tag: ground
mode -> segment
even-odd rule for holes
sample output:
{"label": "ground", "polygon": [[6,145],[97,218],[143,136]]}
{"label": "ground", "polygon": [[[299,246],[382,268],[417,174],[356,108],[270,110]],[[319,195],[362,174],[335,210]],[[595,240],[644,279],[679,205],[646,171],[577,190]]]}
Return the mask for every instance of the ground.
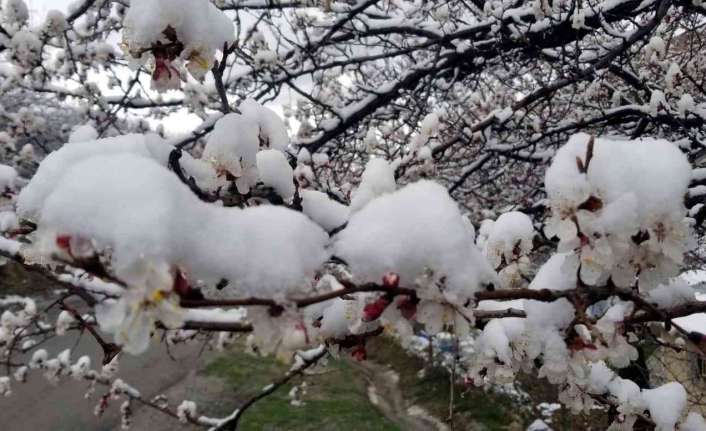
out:
{"label": "ground", "polygon": [[[241,431],[290,431],[347,431],[508,430],[524,430],[537,418],[545,419],[556,430],[605,430],[604,416],[600,414],[574,417],[561,408],[550,415],[539,404],[556,402],[556,389],[543,380],[521,376],[516,386],[504,392],[488,391],[459,384],[454,385],[452,405],[449,400],[452,393],[448,372],[406,352],[390,337],[377,337],[370,341],[368,347],[369,361],[358,362],[343,354],[293,381],[258,403],[243,416]],[[214,352],[197,345],[172,347],[168,356],[163,345],[156,345],[145,354],[138,356],[123,356],[120,375],[141,390],[144,397],[150,399],[159,394],[166,394],[172,407],[185,398],[199,405],[199,413],[211,416],[224,416],[285,372],[289,366],[271,357],[258,357],[246,352],[241,341],[225,352]],[[0,399],[0,424],[8,431],[61,430],[120,430],[119,401],[113,401],[103,418],[96,418],[92,412],[98,398],[106,390],[100,387],[92,399],[84,399],[88,384],[82,381],[53,386],[35,371],[26,385],[15,384],[13,397]],[[29,279],[20,267],[0,265],[0,295],[15,293],[35,294],[40,287],[45,292],[53,289],[47,280]],[[150,409],[135,404],[132,430],[183,431],[196,429]],[[84,353],[100,359],[99,346],[88,336],[83,336],[78,344],[74,336],[54,338],[44,347],[54,354],[68,347],[74,348],[74,359]],[[295,407],[289,394],[294,386],[306,390],[298,398],[303,404]],[[36,394],[42,394],[41,406],[37,405]],[[450,403],[453,411],[452,421],[449,416]],[[39,302],[50,303],[50,298]]]}
{"label": "ground", "polygon": [[[517,396],[455,385],[453,427],[448,419],[450,390],[448,373],[439,368],[427,368],[422,376],[418,371],[424,368],[424,360],[410,356],[390,339],[380,338],[370,343],[370,361],[357,362],[344,355],[339,359],[330,359],[326,364],[285,386],[258,403],[243,416],[241,430],[246,431],[344,431],[509,430],[525,430],[530,423],[542,415],[538,399],[551,399],[550,385],[534,380],[525,382],[523,386],[532,388],[530,399],[519,400]],[[288,366],[271,357],[258,357],[248,353],[240,342],[225,352],[202,352],[198,346],[172,348],[173,359],[167,358],[162,346],[157,346],[144,355],[124,358],[121,365],[122,375],[141,390],[147,399],[165,393],[173,407],[182,399],[197,401],[200,413],[215,416],[225,415],[286,371]],[[28,385],[16,385],[13,397],[0,399],[0,423],[11,424],[7,431],[62,430],[119,430],[119,402],[113,402],[103,418],[96,418],[92,412],[98,396],[87,400],[83,398],[88,385],[83,381],[52,387],[40,374],[32,374]],[[196,429],[148,408],[136,406],[131,430],[184,431]],[[591,418],[592,425],[588,425],[585,417],[574,417],[559,409],[551,418],[554,430],[581,430],[604,429],[597,416]],[[307,382],[300,407],[293,405],[289,392],[295,386],[302,387],[302,382]],[[93,340],[85,336],[77,348],[83,352],[94,352]],[[40,392],[43,398],[42,408],[37,410],[36,396]],[[48,346],[53,352],[62,346]]]}
{"label": "ground", "polygon": [[[367,397],[367,387],[357,371],[345,360],[330,360],[325,368],[317,369],[302,378],[295,379],[294,384],[286,385],[273,394],[255,405],[243,417],[241,427],[242,431],[271,430],[332,430],[343,431],[352,430],[391,431],[400,429],[371,404]],[[236,400],[241,401],[249,398],[287,370],[289,366],[270,358],[262,358],[251,355],[238,349],[213,361],[206,369],[206,373],[222,377],[230,385],[235,395],[230,399],[231,406],[238,406]],[[294,385],[300,386],[304,380],[307,384],[302,406],[296,407],[291,404],[292,399],[288,395]]]}
{"label": "ground", "polygon": [[[549,383],[525,378],[514,392],[502,393],[458,385],[454,386],[453,422],[449,421],[450,378],[442,368],[426,367],[423,359],[410,356],[391,339],[383,337],[375,339],[369,345],[369,361],[358,362],[343,354],[293,381],[259,402],[243,416],[240,430],[298,431],[319,430],[353,431],[432,430],[525,430],[536,418],[544,418],[556,430],[592,430],[605,429],[602,414],[598,412],[590,417],[570,415],[561,408],[550,416],[542,415],[546,409],[539,405],[541,400],[552,401],[557,397]],[[246,352],[238,342],[233,348],[216,356],[199,372],[191,375],[186,382],[169,391],[170,398],[196,397],[201,406],[207,406],[206,414],[226,414],[285,372],[289,367],[271,357],[258,357]],[[289,393],[294,386],[302,387],[302,382],[306,382],[306,392],[301,398],[302,406],[294,406]],[[160,416],[143,410],[138,412],[136,424],[153,424]]]}

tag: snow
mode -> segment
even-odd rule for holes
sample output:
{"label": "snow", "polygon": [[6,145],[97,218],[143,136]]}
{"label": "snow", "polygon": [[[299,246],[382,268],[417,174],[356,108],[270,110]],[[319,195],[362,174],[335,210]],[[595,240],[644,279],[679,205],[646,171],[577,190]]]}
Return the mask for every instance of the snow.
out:
{"label": "snow", "polygon": [[701,181],[706,180],[706,168],[694,168],[692,171],[692,180],[697,181]]}
{"label": "snow", "polygon": [[260,129],[260,134],[264,141],[264,147],[284,151],[287,147],[289,143],[289,138],[286,127],[282,119],[275,112],[252,99],[245,99],[238,107],[243,116],[251,120],[256,122]]}
{"label": "snow", "polygon": [[686,280],[681,277],[669,281],[671,282],[659,285],[658,287],[648,292],[648,300],[654,304],[661,308],[671,308],[695,300],[695,291]]}
{"label": "snow", "polygon": [[277,150],[264,150],[257,153],[257,167],[260,180],[267,186],[272,187],[283,199],[287,201],[291,199],[295,192],[295,188],[293,180],[293,170],[284,154]]}
{"label": "snow", "polygon": [[258,67],[263,67],[263,66],[277,63],[278,59],[277,52],[270,50],[258,50],[253,57],[254,64]]}
{"label": "snow", "polygon": [[32,31],[21,30],[14,34],[10,42],[10,47],[14,58],[20,66],[28,67],[35,63],[39,58],[42,44],[38,37]]}
{"label": "snow", "polygon": [[2,16],[7,23],[19,24],[24,22],[28,20],[29,16],[29,11],[27,6],[24,0],[5,0],[2,10]]}
{"label": "snow", "polygon": [[0,376],[0,396],[3,396],[8,397],[12,394],[11,385],[11,380],[9,377],[5,376]]}
{"label": "snow", "polygon": [[510,364],[512,359],[512,354],[510,346],[510,339],[507,334],[504,322],[509,319],[492,319],[484,328],[478,340],[478,350],[489,357],[496,358],[505,364]]}
{"label": "snow", "polygon": [[[547,222],[546,232],[548,236],[559,236],[559,251],[581,248],[581,280],[590,285],[602,284],[610,276],[619,287],[633,285],[635,275],[639,276],[641,289],[648,290],[676,275],[685,250],[689,247],[688,229],[685,218],[686,212],[683,201],[691,176],[691,168],[686,158],[676,145],[666,141],[647,138],[633,141],[610,138],[595,138],[591,159],[587,162],[589,135],[577,133],[557,152],[546,174],[545,183],[553,215]],[[636,244],[634,238],[640,233],[646,240]],[[583,234],[584,244],[580,242],[579,231]],[[640,267],[652,269],[637,273]]]}
{"label": "snow", "polygon": [[577,261],[573,253],[557,253],[549,258],[540,268],[528,288],[536,290],[547,289],[558,291],[573,289],[577,287],[577,280],[576,273]]}
{"label": "snow", "polygon": [[312,162],[312,157],[310,152],[304,147],[299,150],[297,157],[297,163],[300,164],[307,164]]}
{"label": "snow", "polygon": [[61,336],[65,335],[67,331],[70,327],[75,321],[74,317],[70,312],[66,310],[62,310],[59,314],[56,321],[55,330],[57,335]]}
{"label": "snow", "polygon": [[688,193],[688,197],[691,198],[697,197],[701,196],[706,195],[706,185],[697,185],[689,188]]}
{"label": "snow", "polygon": [[648,61],[652,62],[664,57],[666,50],[666,46],[665,42],[660,36],[654,36],[650,38],[648,44],[644,47],[645,56]]}
{"label": "snow", "polygon": [[236,113],[231,113],[224,116],[217,121],[204,149],[203,158],[217,164],[234,176],[239,177],[246,168],[255,166],[259,143],[259,128],[256,122],[244,115]]}
{"label": "snow", "polygon": [[516,259],[517,255],[528,255],[531,251],[533,247],[534,230],[531,219],[526,215],[518,211],[513,211],[501,214],[496,221],[489,227],[490,231],[487,235],[487,239],[484,243],[484,251],[496,269],[501,263],[501,258],[504,257],[506,264]]}
{"label": "snow", "polygon": [[616,398],[621,405],[630,406],[634,411],[642,412],[645,408],[645,402],[638,385],[630,380],[621,378],[616,376],[608,384],[608,392]]}
{"label": "snow", "polygon": [[17,241],[8,239],[0,236],[0,250],[15,256],[20,250],[21,244]]}
{"label": "snow", "polygon": [[691,168],[686,158],[676,146],[666,141],[646,138],[641,140],[631,141],[599,138],[595,138],[594,151],[586,176],[578,171],[576,159],[584,160],[586,155],[586,145],[590,136],[584,134],[578,134],[571,137],[568,143],[558,151],[546,175],[545,182],[548,195],[554,200],[561,199],[571,200],[578,205],[582,203],[593,193],[604,200],[605,205],[616,201],[625,195],[633,194],[640,204],[635,210],[640,221],[675,210],[681,213],[683,196],[691,175]]}
{"label": "snow", "polygon": [[[676,294],[677,299],[676,301],[670,298],[665,300],[666,303],[681,303],[688,297],[693,300],[695,295],[696,301],[706,301],[706,294],[701,293],[697,290],[703,284],[706,277],[706,272],[699,270],[693,270],[681,274],[679,278],[692,286],[692,290],[689,295],[687,287],[680,286]],[[696,313],[691,315],[678,318],[673,320],[677,324],[688,331],[694,331],[702,333],[706,333],[706,313]],[[656,289],[658,296],[664,288],[661,286]],[[673,280],[671,283],[679,284],[679,280]],[[668,294],[665,290],[664,295],[667,296]],[[649,298],[654,302],[655,298]],[[652,297],[652,291],[649,295]]]}
{"label": "snow", "polygon": [[[415,158],[431,162],[442,140],[417,138],[394,162],[371,158],[348,208],[331,198],[334,193],[345,196],[350,189],[328,184],[330,168],[335,168],[326,154],[300,150],[298,174],[313,181],[301,181],[302,214],[272,206],[245,209],[225,208],[199,201],[166,167],[170,147],[158,138],[135,135],[98,141],[94,128],[82,125],[70,135],[70,144],[48,157],[18,200],[19,214],[39,220],[38,246],[48,254],[61,253],[58,235],[69,236],[71,251],[94,247],[105,251],[112,272],[130,284],[128,289],[112,285],[110,306],[96,313],[101,326],[120,332],[135,321],[143,336],[124,350],[139,351],[149,341],[153,321],[164,315],[130,315],[132,305],[143,303],[150,293],[168,294],[177,270],[191,280],[211,284],[227,278],[227,297],[251,296],[272,297],[284,304],[293,297],[326,290],[317,272],[332,252],[350,264],[349,271],[356,282],[379,282],[392,271],[400,275],[402,287],[416,288],[420,299],[417,323],[449,322],[462,312],[470,312],[475,302],[466,303],[494,273],[475,246],[473,230],[443,186],[425,180],[402,187],[421,172],[395,168]],[[665,141],[598,138],[590,165],[586,155],[587,135],[577,135],[559,151],[547,176],[548,199],[556,218],[565,223],[553,230],[560,239],[560,252],[540,267],[529,288],[563,291],[612,279],[634,285],[637,273],[628,271],[619,278],[617,265],[635,262],[641,269],[640,279],[654,268],[667,276],[671,270],[657,267],[651,256],[662,254],[678,264],[682,249],[683,196],[689,181],[689,167],[677,146]],[[480,353],[495,358],[491,365],[505,367],[506,376],[536,364],[555,384],[561,376],[562,390],[583,383],[589,365],[590,390],[632,405],[642,414],[646,405],[663,429],[674,428],[683,390],[667,386],[643,393],[634,383],[618,378],[606,364],[615,365],[608,352],[617,338],[630,336],[620,324],[633,310],[631,303],[605,301],[608,312],[602,317],[593,311],[602,306],[577,303],[587,306],[589,318],[575,323],[573,305],[563,298],[551,303],[532,301],[482,302],[477,309],[523,308],[528,318],[495,319],[487,323],[477,344]],[[201,161],[184,154],[183,167],[204,189],[234,178],[240,191],[247,192],[258,180],[289,201],[294,194],[293,172],[285,153],[290,141],[283,120],[253,100],[244,100],[217,123],[213,115],[203,125],[215,125]],[[125,19],[125,41],[132,53],[165,41],[164,28],[171,27],[187,47],[180,61],[197,54],[212,63],[214,52],[233,39],[233,24],[207,0],[133,0]],[[496,268],[531,252],[534,230],[529,216],[513,211],[481,225],[478,243],[490,255]],[[376,292],[329,300],[320,310],[321,327],[311,333],[324,338],[344,337],[361,323],[360,306],[385,294]],[[256,308],[248,317],[256,325],[280,325],[288,347],[304,344],[302,326],[311,324],[289,306],[278,320],[269,315],[267,307]],[[644,297],[662,307],[672,307],[694,298],[693,290],[679,280],[661,280]],[[568,19],[558,9],[534,20],[527,5],[505,11],[501,2],[489,6],[500,19],[533,22],[530,33]],[[329,101],[343,116],[321,122],[323,130],[355,120],[356,109],[373,105],[380,95],[372,93],[360,103],[345,105],[350,80],[344,76],[342,94]],[[243,311],[205,310],[178,310],[173,321],[242,322]],[[389,7],[394,25],[453,35],[456,26],[427,29],[427,23],[410,20],[420,3]],[[373,122],[365,141],[373,147],[378,137],[395,142],[414,130],[395,130],[393,119]],[[258,62],[269,62],[287,51],[286,45],[242,46]],[[447,113],[429,113],[418,125],[422,138],[438,135]],[[489,99],[479,111],[503,122],[512,118],[513,111]],[[240,92],[250,93],[252,84],[239,65],[227,80]],[[671,65],[664,80],[675,92],[666,92],[672,107],[679,96],[678,69]],[[16,38],[30,47],[23,56],[20,42],[7,51],[29,62],[35,33]],[[391,328],[404,296],[395,299],[380,323]],[[492,20],[466,23],[466,32],[485,31],[499,25]],[[203,104],[213,92],[212,82],[204,83],[192,102]],[[683,114],[697,114],[694,99],[683,98],[677,106]],[[0,231],[16,225],[18,219],[10,212],[0,214]],[[669,110],[664,95],[654,89],[651,107]],[[264,43],[264,35],[244,21],[243,34]],[[623,0],[608,0],[590,17],[591,21]],[[649,50],[664,57],[663,40],[651,40]],[[576,8],[573,26],[583,27],[587,13]],[[486,217],[498,208],[483,209],[474,202],[467,208]],[[576,335],[597,348],[581,350],[580,342],[567,347]],[[375,90],[396,92],[401,81],[395,80]],[[65,331],[68,314],[57,319],[57,331]],[[392,23],[373,18],[373,29],[389,27]],[[282,81],[274,69],[262,72],[274,82]],[[430,14],[445,20],[451,12],[446,8]],[[0,238],[0,248],[14,249],[16,243]],[[638,245],[634,236],[649,232],[649,239]],[[590,365],[586,359],[594,355],[606,361]],[[363,13],[355,26],[366,25],[370,17]],[[705,185],[690,190],[691,197],[704,192]],[[355,174],[362,154],[351,158]],[[703,426],[703,419],[692,415],[688,421]],[[601,204],[586,210],[592,196]],[[297,56],[282,55],[281,59],[297,63]],[[196,405],[180,408],[195,416]],[[655,405],[654,399],[669,399],[666,406]],[[542,135],[540,120],[536,120],[536,136]],[[395,172],[404,173],[397,189]],[[79,54],[96,52],[94,48],[81,48]],[[325,270],[340,271],[339,265],[327,265]],[[345,12],[353,5],[333,4]],[[559,50],[547,50],[543,54],[559,56]],[[695,180],[706,178],[705,172],[696,172]],[[306,120],[294,112],[291,121]],[[333,193],[305,189],[316,186]],[[384,147],[370,153],[387,154]],[[327,231],[342,230],[329,238]]]}
{"label": "snow", "polygon": [[682,411],[686,405],[687,398],[687,394],[683,386],[676,382],[671,382],[657,388],[649,390],[643,390],[642,396],[650,412],[650,415],[656,425],[656,431],[670,431],[675,429],[675,426],[681,415]]}
{"label": "snow", "polygon": [[552,427],[551,429],[544,421],[540,419],[536,419],[535,421],[531,423],[527,429],[527,431],[552,431]]}
{"label": "snow", "polygon": [[604,361],[597,361],[599,362],[594,362],[589,365],[588,385],[587,387],[588,393],[592,394],[601,395],[608,391],[609,385],[616,375],[605,363]]}
{"label": "snow", "polygon": [[695,112],[696,108],[695,102],[693,98],[690,94],[684,94],[677,103],[677,108],[680,116],[685,117],[688,112]]}
{"label": "snow", "polygon": [[75,128],[70,135],[68,141],[69,143],[78,142],[95,141],[98,137],[98,133],[93,126],[86,124],[87,125],[82,125]]}
{"label": "snow", "polygon": [[512,108],[508,107],[505,108],[501,110],[498,110],[494,111],[493,114],[500,124],[505,122],[512,117],[513,113],[513,112]]}
{"label": "snow", "polygon": [[[96,141],[78,142],[67,145],[49,154],[42,162],[36,173],[27,186],[23,188],[18,198],[18,215],[27,218],[37,218],[44,203],[65,174],[77,163],[97,155],[115,155],[127,153],[136,155],[155,160],[164,166],[168,164],[168,157],[174,147],[165,143],[159,136],[151,134],[145,135],[130,134],[117,137],[101,139]],[[191,176],[195,177],[197,184],[207,189],[216,185],[215,173],[209,164],[192,158],[184,153],[180,161],[181,165]]]}
{"label": "snow", "polygon": [[58,36],[67,28],[68,24],[65,15],[61,11],[55,10],[49,10],[46,15],[46,18],[42,26],[42,30],[49,35],[54,36]]}
{"label": "snow", "polygon": [[[311,362],[315,360],[315,359],[323,354],[326,348],[323,344],[316,347],[310,349],[297,352],[297,357],[301,359],[306,362]],[[297,368],[292,368],[295,369]]]}
{"label": "snow", "polygon": [[325,230],[329,232],[341,226],[347,221],[349,214],[349,208],[331,199],[324,193],[313,190],[303,190],[300,192],[302,200],[302,212],[319,225]]}
{"label": "snow", "polygon": [[260,149],[271,149],[281,151],[285,150],[289,141],[285,125],[276,113],[248,98],[239,105],[240,114],[235,112],[224,116],[217,121],[204,149],[202,158],[214,164],[219,171],[225,171],[237,179],[236,184],[240,193],[247,193],[252,186],[257,182],[257,154]]}
{"label": "snow", "polygon": [[706,314],[702,313],[698,313],[674,319],[673,320],[674,322],[683,328],[688,331],[694,331],[702,333],[706,333]]}
{"label": "snow", "polygon": [[195,402],[187,400],[183,400],[177,408],[177,416],[180,422],[187,423],[189,419],[193,419],[197,417],[196,414],[197,406]]}
{"label": "snow", "polygon": [[228,323],[241,323],[245,321],[246,314],[246,310],[242,308],[223,309],[217,308],[211,308],[207,309],[185,309],[182,316],[184,321],[195,322],[205,322]]}
{"label": "snow", "polygon": [[479,289],[481,284],[493,278],[494,274],[474,244],[472,231],[444,187],[431,181],[419,181],[392,193],[386,194],[373,200],[351,217],[346,228],[335,237],[334,254],[348,262],[354,276],[362,282],[380,282],[385,273],[394,272],[400,276],[400,285],[412,287],[416,280],[428,270],[433,270],[435,277],[446,277],[446,293],[458,295],[459,299],[468,298]]}
{"label": "snow", "polygon": [[169,171],[154,160],[134,154],[118,154],[93,156],[73,165],[47,194],[44,202],[38,202],[40,237],[44,238],[39,250],[50,253],[56,250],[55,237],[59,235],[90,239],[98,249],[111,248],[113,266],[118,277],[130,277],[147,262],[164,262],[182,267],[190,278],[214,283],[223,278],[231,281],[230,286],[245,294],[273,295],[304,286],[327,257],[324,247],[328,241],[327,234],[302,214],[279,207],[267,206],[246,209],[224,208],[203,203]]}
{"label": "snow", "polygon": [[701,285],[706,284],[706,270],[698,269],[691,269],[680,274],[680,277],[690,284],[697,288]]}
{"label": "snow", "polygon": [[699,413],[695,412],[690,412],[687,416],[686,420],[681,424],[679,429],[682,431],[706,431],[706,421]]}
{"label": "snow", "polygon": [[342,339],[350,333],[350,328],[355,324],[360,322],[360,313],[355,311],[360,305],[355,301],[348,301],[336,297],[323,312],[319,332],[320,336],[324,339]]}
{"label": "snow", "polygon": [[[308,288],[314,274],[328,257],[325,247],[328,242],[328,235],[318,226],[301,213],[274,206],[262,206],[243,210],[209,207],[205,219],[209,222],[202,228],[197,228],[198,219],[193,220],[191,229],[202,237],[195,241],[194,248],[188,257],[190,267],[197,278],[215,281],[214,274],[230,280],[236,287],[252,294],[275,296],[292,288]],[[213,244],[223,243],[223,237],[238,239],[214,248]]]}
{"label": "snow", "polygon": [[351,200],[350,209],[353,214],[360,210],[373,199],[387,193],[390,193],[396,190],[394,171],[390,165],[382,159],[373,158],[367,163],[363,173],[359,187],[354,192]]}
{"label": "snow", "polygon": [[439,128],[440,123],[440,119],[438,113],[431,113],[426,115],[422,121],[420,125],[421,133],[425,136],[431,136],[437,133]]}
{"label": "snow", "polygon": [[18,176],[17,171],[13,167],[6,165],[0,163],[0,194],[8,190],[14,190],[16,185],[16,181]]}
{"label": "snow", "polygon": [[527,316],[527,324],[532,329],[540,333],[554,329],[564,329],[574,320],[574,307],[565,297],[552,302],[534,301],[525,301],[524,309]]}
{"label": "snow", "polygon": [[[51,229],[48,247],[53,248],[54,235],[70,235],[93,239],[100,250],[110,246],[114,248],[113,259],[118,271],[129,266],[140,256],[146,259],[164,257],[169,261],[175,260],[169,238],[171,231],[179,232],[169,221],[178,213],[187,211],[193,198],[185,192],[189,191],[175,176],[150,159],[126,153],[120,154],[92,156],[74,164],[57,182],[41,204],[39,225],[42,230]],[[31,189],[33,179],[25,190]]]}
{"label": "snow", "polygon": [[136,2],[132,2],[124,18],[124,39],[127,43],[131,52],[146,48],[158,41],[164,41],[163,31],[170,27],[176,32],[177,39],[184,45],[186,52],[197,51],[205,51],[210,54],[223,48],[224,43],[231,43],[235,41],[234,28],[233,22],[222,12],[207,0],[143,0]]}
{"label": "snow", "polygon": [[681,71],[677,63],[671,63],[665,75],[665,80],[666,88],[670,91],[674,91],[678,83],[678,81],[681,75]]}
{"label": "snow", "polygon": [[[563,332],[574,320],[574,307],[565,297],[551,302],[525,300],[523,307],[526,313],[527,347],[528,354],[531,359],[542,353],[543,364],[539,371],[540,376],[547,376],[550,382],[557,383],[565,378],[569,356]],[[549,289],[558,291],[576,288],[576,259],[570,254],[556,254],[551,257],[540,269],[529,287],[531,289]]]}
{"label": "snow", "polygon": [[314,153],[311,157],[313,162],[315,166],[324,166],[328,164],[329,162],[329,157],[327,154],[323,153]]}
{"label": "snow", "polygon": [[495,221],[491,219],[484,219],[480,224],[476,241],[477,246],[482,249],[485,249],[485,245],[493,229],[493,224],[494,226]]}
{"label": "snow", "polygon": [[19,228],[19,221],[15,213],[11,211],[0,211],[0,232],[6,232],[15,230]]}

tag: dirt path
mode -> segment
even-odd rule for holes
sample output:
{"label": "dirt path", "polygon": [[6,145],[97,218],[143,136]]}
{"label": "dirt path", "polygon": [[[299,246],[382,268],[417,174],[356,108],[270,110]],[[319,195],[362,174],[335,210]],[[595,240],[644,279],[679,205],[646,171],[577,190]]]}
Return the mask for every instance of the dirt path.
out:
{"label": "dirt path", "polygon": [[443,431],[448,431],[449,427],[438,419],[432,416],[421,407],[409,404],[405,399],[399,387],[399,377],[395,371],[387,367],[368,361],[359,362],[351,360],[350,364],[364,376],[368,384],[368,396],[370,401],[380,409],[387,418],[399,425],[401,429],[412,431],[428,431],[432,430]]}
{"label": "dirt path", "polygon": [[[197,405],[197,414],[219,417],[224,416],[224,411],[234,408],[232,398],[222,379],[205,376],[196,369],[192,369],[185,377],[161,392],[169,398],[172,407],[183,400],[194,401]],[[137,406],[132,417],[131,430],[168,431],[194,431],[200,428],[190,424],[183,424],[174,419],[168,418],[163,414],[145,406]],[[123,429],[117,424],[112,431],[123,431]],[[213,414],[216,410],[218,414]]]}
{"label": "dirt path", "polygon": [[[44,430],[61,431],[90,431],[113,430],[119,423],[119,408],[121,401],[113,401],[102,418],[96,417],[93,412],[99,396],[105,392],[105,388],[99,387],[91,399],[84,398],[89,383],[67,379],[58,385],[51,385],[39,372],[32,372],[26,384],[13,383],[13,395],[6,398],[0,397],[0,429],[10,431],[40,431]],[[187,377],[188,373],[200,363],[197,346],[171,350],[176,359],[171,361],[164,352],[163,347],[159,346],[140,356],[124,358],[121,363],[121,370],[119,374],[149,398],[162,393]],[[78,350],[83,354],[93,350],[93,342],[87,338],[79,344]],[[55,354],[65,347],[58,342],[47,349]],[[101,358],[97,352],[91,358]],[[160,422],[169,421],[163,418]]]}
{"label": "dirt path", "polygon": [[[13,394],[9,397],[0,397],[0,430],[5,431],[104,431],[113,430],[120,422],[119,408],[122,401],[113,401],[103,416],[99,418],[94,415],[94,409],[99,397],[108,390],[104,387],[98,386],[95,393],[90,399],[84,398],[90,383],[66,377],[57,385],[50,384],[40,371],[30,371],[27,383],[12,382]],[[173,359],[166,353],[166,347],[155,342],[153,347],[140,356],[121,355],[118,375],[148,398],[158,395],[186,379],[191,371],[197,369],[204,364],[207,358],[200,356],[201,350],[199,345],[175,346],[170,349]],[[53,357],[66,348],[71,348],[73,360],[85,355],[89,356],[95,364],[102,358],[102,354],[95,340],[85,334],[77,341],[76,332],[66,336],[53,338],[41,346]],[[58,310],[51,312],[51,319],[55,319]],[[155,429],[149,427],[135,429]],[[163,419],[159,423],[170,421]],[[0,375],[5,375],[2,369]]]}

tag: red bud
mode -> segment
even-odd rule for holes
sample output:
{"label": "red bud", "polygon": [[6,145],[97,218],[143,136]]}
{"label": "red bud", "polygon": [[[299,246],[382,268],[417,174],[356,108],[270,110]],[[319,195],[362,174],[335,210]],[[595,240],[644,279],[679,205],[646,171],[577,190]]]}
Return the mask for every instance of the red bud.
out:
{"label": "red bud", "polygon": [[399,275],[393,272],[387,272],[383,277],[383,286],[387,288],[393,289],[398,287],[399,285],[399,279],[400,279]]}
{"label": "red bud", "polygon": [[390,300],[385,297],[380,297],[374,302],[366,304],[363,309],[363,315],[360,319],[365,322],[369,322],[378,319],[390,303]]}
{"label": "red bud", "polygon": [[363,361],[367,359],[367,352],[365,346],[366,345],[357,345],[351,353],[352,357],[358,361]]}
{"label": "red bud", "polygon": [[572,352],[576,352],[582,350],[597,350],[597,346],[595,344],[588,342],[588,343],[578,337],[576,337],[570,341],[568,347]]}
{"label": "red bud", "polygon": [[176,269],[176,274],[174,280],[173,289],[179,296],[184,297],[188,296],[191,290],[189,283],[180,270]]}
{"label": "red bud", "polygon": [[403,297],[397,302],[397,306],[401,314],[405,319],[410,320],[414,319],[417,310],[416,307],[417,306],[416,302],[407,297]]}
{"label": "red bud", "polygon": [[56,243],[58,247],[65,250],[69,250],[70,248],[71,235],[58,235],[56,238]]}

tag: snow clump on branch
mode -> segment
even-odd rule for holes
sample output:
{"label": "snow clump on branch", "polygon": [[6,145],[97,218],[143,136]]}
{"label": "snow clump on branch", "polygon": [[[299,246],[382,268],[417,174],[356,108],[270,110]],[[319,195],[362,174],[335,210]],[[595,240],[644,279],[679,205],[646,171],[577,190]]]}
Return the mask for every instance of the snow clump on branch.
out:
{"label": "snow clump on branch", "polygon": [[501,214],[495,222],[485,221],[481,226],[479,237],[482,248],[492,267],[499,271],[499,275],[503,288],[518,287],[524,282],[523,277],[529,275],[530,260],[529,255],[533,249],[534,229],[531,219],[524,213],[517,211]]}
{"label": "snow clump on branch", "polygon": [[[146,349],[154,323],[158,320],[169,327],[178,327],[182,321],[173,287],[182,272],[190,279],[215,284],[222,279],[229,280],[234,291],[246,295],[284,298],[290,293],[308,289],[315,272],[327,258],[328,235],[304,215],[281,207],[267,206],[246,209],[224,208],[202,202],[170,172],[147,154],[117,153],[87,157],[72,164],[48,163],[58,169],[37,175],[20,198],[20,207],[39,218],[40,251],[47,256],[61,255],[76,259],[87,258],[98,252],[110,251],[112,270],[129,287],[119,300],[108,304],[97,313],[98,321],[105,330],[116,334],[116,340],[130,352],[138,353]],[[57,180],[51,187],[41,187],[50,177]],[[55,159],[62,159],[60,150]],[[71,144],[66,149],[83,144]]]}
{"label": "snow clump on branch", "polygon": [[463,304],[472,298],[473,293],[481,289],[482,284],[493,281],[494,273],[474,244],[473,231],[444,187],[431,181],[419,181],[392,193],[385,194],[370,202],[351,217],[346,228],[335,237],[335,254],[348,262],[354,276],[361,282],[378,282],[386,273],[393,272],[400,276],[400,285],[411,286],[422,283],[419,293],[420,298],[437,299],[441,296],[453,303]]}
{"label": "snow clump on branch", "polygon": [[[34,218],[38,216],[45,201],[65,174],[70,171],[74,164],[97,155],[109,155],[129,153],[153,159],[166,167],[168,163],[169,154],[175,149],[158,136],[153,134],[142,135],[136,134],[130,134],[116,137],[83,142],[73,142],[49,154],[42,162],[36,173],[28,185],[23,188],[18,199],[18,213],[23,217]],[[180,160],[181,165],[196,181],[199,186],[206,189],[217,187],[216,173],[209,164],[193,158],[187,154],[183,154]]]}
{"label": "snow clump on branch", "polygon": [[645,139],[634,141],[615,139],[596,139],[585,134],[576,134],[559,150],[546,174],[545,184],[553,213],[546,227],[547,236],[558,236],[560,250],[578,250],[581,260],[581,280],[588,285],[602,285],[610,278],[617,286],[630,287],[638,276],[640,289],[650,289],[676,275],[684,253],[689,247],[689,228],[683,200],[691,177],[691,168],[685,156],[675,145],[663,140]]}
{"label": "snow clump on branch", "polygon": [[[262,168],[261,179],[276,190],[283,198],[288,199],[293,195],[293,172],[284,167],[283,162],[287,163],[284,152],[289,142],[288,133],[283,122],[276,113],[251,99],[247,99],[238,106],[239,113],[230,113],[217,121],[204,149],[202,158],[214,165],[219,175],[223,177],[233,177],[238,191],[245,195],[258,181],[258,164]],[[281,152],[281,158],[271,152],[266,155],[259,155],[258,150],[269,150]]]}
{"label": "snow clump on branch", "polygon": [[123,43],[128,53],[141,64],[151,58],[154,62],[154,69],[152,77],[153,88],[159,91],[180,88],[180,69],[174,65],[186,60],[186,68],[196,80],[201,80],[214,64],[215,53],[235,41],[234,24],[226,15],[207,0],[142,0],[132,2],[124,18]]}

